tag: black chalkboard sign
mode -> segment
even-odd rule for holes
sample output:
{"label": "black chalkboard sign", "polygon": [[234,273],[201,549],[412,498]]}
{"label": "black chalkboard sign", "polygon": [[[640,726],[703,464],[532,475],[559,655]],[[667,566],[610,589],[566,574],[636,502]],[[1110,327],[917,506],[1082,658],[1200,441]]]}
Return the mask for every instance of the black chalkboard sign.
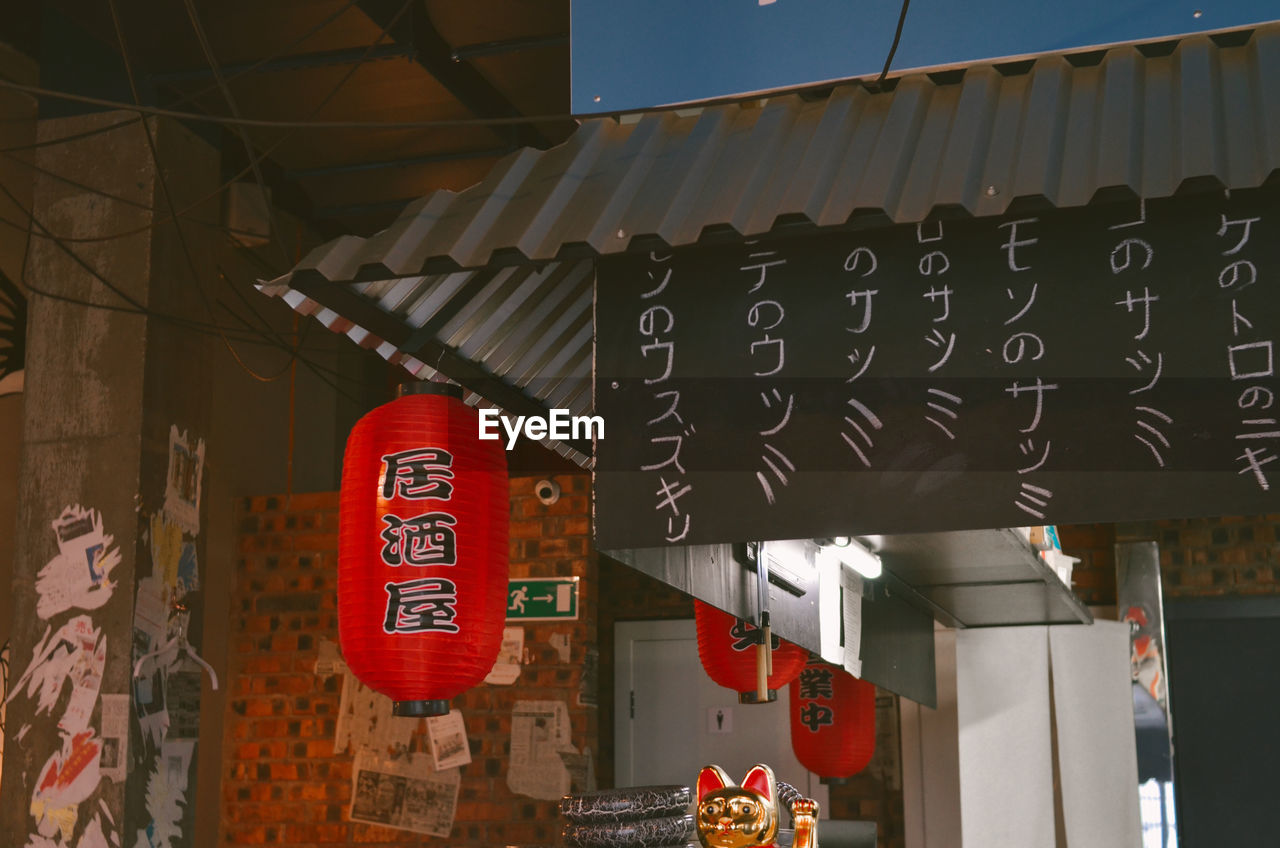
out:
{"label": "black chalkboard sign", "polygon": [[1261,189],[921,224],[607,258],[599,261],[596,296],[596,408],[607,428],[596,449],[597,542],[605,548],[1232,514],[1280,511],[1280,391],[1274,346],[1280,333],[1280,191]]}

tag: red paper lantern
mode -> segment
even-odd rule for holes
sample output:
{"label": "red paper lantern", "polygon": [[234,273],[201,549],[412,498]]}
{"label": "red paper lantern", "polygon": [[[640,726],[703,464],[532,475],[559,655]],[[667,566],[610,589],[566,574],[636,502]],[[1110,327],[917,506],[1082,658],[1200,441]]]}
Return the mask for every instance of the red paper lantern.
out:
{"label": "red paper lantern", "polygon": [[340,507],[338,597],[339,638],[346,663],[359,680],[394,699],[396,715],[440,715],[448,712],[450,699],[481,681],[491,670],[500,648],[505,616],[508,569],[509,489],[505,454],[499,441],[479,440],[478,413],[463,403],[459,386],[424,382],[401,387],[401,397],[366,414],[350,432],[344,457]]}
{"label": "red paper lantern", "polygon": [[[762,631],[750,622],[746,622],[701,601],[695,600],[695,616],[700,660],[709,677],[717,684],[738,691],[740,703],[757,703],[756,646],[762,643]],[[773,674],[768,677],[768,701],[776,700],[776,690],[786,685],[799,674],[809,656],[807,650],[773,635]]]}
{"label": "red paper lantern", "polygon": [[864,769],[872,758],[875,747],[875,686],[848,673],[842,669],[815,659],[808,663],[790,686],[790,725],[793,750],[799,762],[827,782],[841,782]]}

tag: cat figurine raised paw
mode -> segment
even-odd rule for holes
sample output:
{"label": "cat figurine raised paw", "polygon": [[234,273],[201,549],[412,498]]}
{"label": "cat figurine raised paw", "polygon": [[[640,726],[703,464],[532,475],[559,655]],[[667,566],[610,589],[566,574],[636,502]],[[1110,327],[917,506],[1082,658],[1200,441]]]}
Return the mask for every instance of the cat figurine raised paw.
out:
{"label": "cat figurine raised paw", "polygon": [[[696,823],[699,839],[704,848],[775,848],[779,825],[778,784],[769,766],[757,764],[749,770],[740,785],[733,784],[725,770],[713,765],[705,767],[699,773],[697,784],[697,808]],[[790,807],[796,830],[793,848],[817,848],[816,824],[818,804],[810,799],[797,799]]]}

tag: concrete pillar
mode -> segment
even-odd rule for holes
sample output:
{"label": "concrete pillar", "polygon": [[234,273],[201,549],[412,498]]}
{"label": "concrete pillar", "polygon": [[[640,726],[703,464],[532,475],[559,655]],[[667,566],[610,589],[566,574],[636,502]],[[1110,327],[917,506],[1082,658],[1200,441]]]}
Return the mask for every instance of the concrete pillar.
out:
{"label": "concrete pillar", "polygon": [[[132,668],[139,657],[170,638],[188,606],[190,643],[200,646],[202,599],[198,590],[181,595],[191,576],[191,559],[203,563],[197,448],[210,427],[213,347],[222,342],[189,322],[217,321],[198,288],[215,277],[216,230],[190,221],[217,224],[217,198],[186,212],[185,247],[167,213],[165,193],[141,124],[124,113],[104,113],[41,122],[41,140],[99,128],[99,135],[39,149],[37,164],[67,179],[38,177],[32,205],[38,228],[65,238],[131,233],[115,239],[58,244],[46,237],[33,238],[27,265],[30,299],[29,339],[12,600],[12,679],[22,687],[8,705],[0,810],[0,848],[96,848],[191,844],[196,749],[193,728],[203,672],[192,662],[166,655],[149,661],[136,682]],[[218,153],[175,122],[151,123],[174,205],[181,210],[211,193],[218,183]],[[174,430],[187,435],[187,456],[170,444]],[[112,718],[127,722],[127,746],[122,746]],[[152,601],[135,607],[141,585],[164,593],[142,592]],[[167,696],[167,727],[157,708]]]}

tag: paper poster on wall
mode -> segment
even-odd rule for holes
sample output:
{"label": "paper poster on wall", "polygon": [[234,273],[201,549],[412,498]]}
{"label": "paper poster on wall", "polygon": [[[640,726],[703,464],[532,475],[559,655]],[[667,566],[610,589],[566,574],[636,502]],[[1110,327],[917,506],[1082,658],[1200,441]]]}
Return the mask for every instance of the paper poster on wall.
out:
{"label": "paper poster on wall", "polygon": [[75,505],[66,507],[51,525],[58,542],[58,553],[41,569],[36,578],[37,613],[40,618],[46,619],[72,608],[91,610],[99,608],[109,600],[116,584],[109,579],[110,572],[121,562],[121,554],[113,544],[113,536],[103,532],[102,520],[98,511]]}
{"label": "paper poster on wall", "polygon": [[109,841],[106,831],[103,826],[100,816],[95,814],[77,844],[76,848],[110,848],[119,843],[114,838],[114,830],[111,834],[111,841]]}
{"label": "paper poster on wall", "polygon": [[151,645],[163,642],[166,636],[167,620],[163,586],[156,576],[147,576],[138,581],[134,613],[134,624],[135,632],[140,632],[146,636],[149,642],[137,656],[140,656],[151,650]]}
{"label": "paper poster on wall", "polygon": [[183,542],[178,562],[176,586],[176,593],[178,598],[182,598],[187,594],[199,590],[199,578],[196,546],[191,542]]}
{"label": "paper poster on wall", "polygon": [[124,781],[127,775],[130,698],[128,694],[103,694],[101,698],[101,719],[102,749],[100,757],[100,771],[103,778],[119,783]]}
{"label": "paper poster on wall", "polygon": [[844,669],[856,677],[862,677],[861,643],[862,627],[862,608],[863,588],[862,577],[847,568],[841,568],[841,593],[843,629]]}
{"label": "paper poster on wall", "polygon": [[57,702],[67,679],[79,668],[82,674],[85,667],[81,662],[82,654],[94,654],[101,632],[87,615],[73,617],[55,632],[49,627],[35,646],[31,663],[10,689],[5,701],[11,701],[21,692],[26,691],[27,697],[36,698],[36,713],[50,712]]}
{"label": "paper poster on wall", "polygon": [[336,674],[345,674],[349,671],[344,661],[341,657],[337,643],[325,638],[321,638],[318,643],[314,672],[317,676],[326,677]]}
{"label": "paper poster on wall", "polygon": [[191,536],[199,535],[199,509],[205,448],[204,440],[198,440],[192,445],[186,432],[179,433],[177,427],[171,425],[169,440],[169,458],[164,505],[164,514]]}
{"label": "paper poster on wall", "polygon": [[571,654],[571,641],[569,633],[554,633],[549,637],[548,641],[551,646],[556,652],[561,663],[569,663]]}
{"label": "paper poster on wall", "polygon": [[85,623],[86,617],[81,617],[73,634],[80,642],[80,650],[76,652],[74,664],[68,676],[72,686],[71,697],[57,725],[59,730],[74,736],[87,728],[98,698],[106,657],[106,637],[96,628],[91,629]]}
{"label": "paper poster on wall", "polygon": [[[153,750],[158,750],[167,733],[169,719],[166,704],[163,667],[158,664],[147,666],[144,674],[135,673],[132,683],[134,692],[133,706],[138,718],[142,739]],[[142,657],[150,652],[150,636],[135,628],[134,633],[134,657]]]}
{"label": "paper poster on wall", "polygon": [[426,722],[434,767],[436,771],[463,766],[472,761],[463,714],[458,710],[451,710],[445,715],[428,718]]}
{"label": "paper poster on wall", "polygon": [[183,837],[181,823],[185,806],[188,802],[187,795],[188,781],[195,748],[194,740],[168,740],[163,743],[147,782],[146,809],[152,821],[147,827],[138,831],[137,846],[157,848],[168,848],[173,842]]}
{"label": "paper poster on wall", "polygon": [[85,730],[72,736],[64,736],[61,749],[50,756],[38,774],[32,798],[30,811],[39,833],[50,837],[60,831],[64,841],[69,840],[78,816],[78,805],[87,799],[97,787],[100,781],[99,761],[102,741],[96,737],[93,730]]}
{"label": "paper poster on wall", "polygon": [[166,702],[169,715],[169,724],[166,736],[167,740],[198,738],[199,730],[201,691],[202,678],[199,670],[184,669],[171,671],[167,676],[166,685]]}
{"label": "paper poster on wall", "polygon": [[367,687],[348,671],[345,676],[335,729],[335,750],[344,751],[349,746],[355,750],[366,749],[385,754],[408,748],[413,733],[418,727],[419,719],[392,716],[392,699]]}
{"label": "paper poster on wall", "polygon": [[459,769],[433,770],[429,755],[418,753],[392,760],[365,749],[357,750],[353,770],[353,791],[349,816],[351,820],[440,837],[449,837],[454,821],[461,778]]}
{"label": "paper poster on wall", "polygon": [[182,553],[183,541],[183,528],[165,513],[158,513],[151,516],[149,525],[150,535],[150,544],[153,566],[152,579],[159,578],[163,598],[175,595],[178,578],[179,565]]}
{"label": "paper poster on wall", "polygon": [[590,748],[586,748],[580,755],[571,748],[557,752],[569,773],[571,790],[578,793],[595,791],[597,787],[594,769],[593,755]]}
{"label": "paper poster on wall", "polygon": [[504,627],[501,647],[494,666],[483,681],[491,685],[512,685],[520,674],[523,655],[525,630],[522,626]]}
{"label": "paper poster on wall", "polygon": [[560,701],[516,701],[512,714],[512,733],[507,783],[513,792],[544,800],[555,800],[570,792],[571,776],[558,752],[564,750],[577,754],[571,743],[569,718],[566,705]]}

